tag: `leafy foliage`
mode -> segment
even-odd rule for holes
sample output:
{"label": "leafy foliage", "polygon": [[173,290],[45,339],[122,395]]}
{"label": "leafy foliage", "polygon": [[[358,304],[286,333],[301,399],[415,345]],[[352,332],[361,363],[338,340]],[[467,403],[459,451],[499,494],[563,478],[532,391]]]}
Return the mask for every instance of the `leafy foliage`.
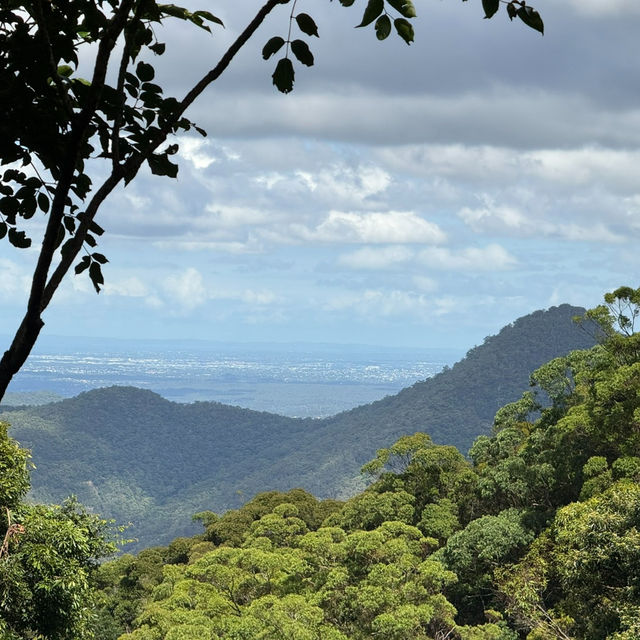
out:
{"label": "leafy foliage", "polygon": [[23,501],[28,488],[28,453],[7,437],[7,424],[0,422],[0,538],[3,542],[0,548],[0,636],[7,640],[18,640],[22,638],[80,639],[91,636],[95,590],[92,577],[98,565],[98,560],[115,551],[115,546],[109,542],[108,523],[97,516],[88,513],[75,500],[68,500],[61,506],[34,505]]}
{"label": "leafy foliage", "polygon": [[[412,639],[493,640],[630,640],[638,635],[640,543],[640,459],[635,416],[640,408],[640,382],[635,375],[636,362],[622,364],[608,351],[606,342],[587,351],[573,353],[540,368],[532,377],[535,386],[521,400],[497,412],[494,435],[477,440],[469,462],[451,447],[437,445],[423,432],[401,438],[365,465],[364,471],[377,477],[370,488],[343,504],[331,503],[320,522],[321,504],[303,492],[261,494],[245,506],[219,518],[211,513],[198,516],[207,524],[205,533],[105,565],[101,570],[105,609],[116,611],[132,600],[131,577],[136,576],[135,617],[130,616],[120,640],[191,638],[310,638],[408,640]],[[544,393],[552,402],[546,407],[536,401]],[[612,411],[610,391],[622,407]]]}
{"label": "leafy foliage", "polygon": [[[490,432],[493,415],[502,403],[516,400],[528,384],[530,371],[549,359],[579,347],[593,345],[593,339],[570,321],[581,309],[565,306],[523,317],[473,350],[451,369],[388,398],[323,420],[299,420],[212,403],[174,404],[148,391],[119,387],[93,391],[47,406],[5,410],[4,417],[12,423],[12,434],[32,450],[37,468],[32,477],[34,498],[55,503],[72,493],[95,511],[123,523],[133,522],[130,535],[139,539],[135,549],[152,544],[166,544],[172,537],[195,533],[189,515],[207,508],[220,512],[238,507],[250,496],[263,489],[286,490],[300,485],[321,498],[347,498],[366,486],[358,470],[380,448],[410,432],[428,431],[435,443],[446,443],[466,452],[477,435]],[[424,445],[404,479],[408,492],[417,495],[415,527],[424,505],[450,498],[462,504],[463,486],[448,486],[464,458],[453,449]],[[438,491],[420,492],[414,487],[426,478],[440,478]],[[545,467],[530,469],[540,475],[537,493],[544,496]],[[521,505],[514,496],[502,499],[504,508]],[[391,465],[403,458],[397,448],[389,454]],[[464,523],[470,505],[455,514]],[[512,494],[518,487],[505,479],[502,483]],[[543,382],[551,394],[557,394],[551,382]],[[394,491],[394,484],[387,484],[384,491]]]}

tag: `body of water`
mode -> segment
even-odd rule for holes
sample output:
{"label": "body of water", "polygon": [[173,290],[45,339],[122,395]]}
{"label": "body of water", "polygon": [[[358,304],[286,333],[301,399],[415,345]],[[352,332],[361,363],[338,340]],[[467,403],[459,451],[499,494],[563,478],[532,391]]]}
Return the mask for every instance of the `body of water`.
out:
{"label": "body of water", "polygon": [[68,397],[90,389],[114,385],[128,385],[153,390],[168,399],[180,402],[213,401],[291,416],[306,417],[323,417],[377,400],[436,374],[446,365],[450,365],[462,357],[460,350],[440,349],[408,349],[353,345],[315,344],[243,344],[155,341],[143,342],[48,338],[29,359],[8,390],[15,393],[45,391]]}

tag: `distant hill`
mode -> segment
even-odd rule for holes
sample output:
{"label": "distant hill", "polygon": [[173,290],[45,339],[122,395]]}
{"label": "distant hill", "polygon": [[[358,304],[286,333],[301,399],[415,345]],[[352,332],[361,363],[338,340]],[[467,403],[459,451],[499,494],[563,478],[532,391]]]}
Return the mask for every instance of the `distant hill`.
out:
{"label": "distant hill", "polygon": [[437,443],[454,444],[465,452],[477,435],[488,432],[496,409],[517,398],[527,387],[530,373],[544,362],[575,349],[592,347],[593,338],[572,323],[572,318],[585,310],[564,305],[522,317],[468,352],[463,360],[436,376],[379,401],[322,420],[296,419],[209,402],[175,404],[152,392],[130,387],[113,387],[90,391],[60,402],[15,410],[0,406],[1,418],[12,424],[12,436],[31,449],[37,469],[32,474],[33,496],[37,501],[57,502],[73,492],[85,505],[120,522],[134,522],[129,534],[140,539],[139,547],[166,542],[175,536],[191,533],[190,515],[205,508],[220,512],[239,505],[260,491],[301,486],[321,497],[345,496],[362,487],[358,472],[361,465],[373,457],[377,449],[391,444],[400,434],[428,431]]}

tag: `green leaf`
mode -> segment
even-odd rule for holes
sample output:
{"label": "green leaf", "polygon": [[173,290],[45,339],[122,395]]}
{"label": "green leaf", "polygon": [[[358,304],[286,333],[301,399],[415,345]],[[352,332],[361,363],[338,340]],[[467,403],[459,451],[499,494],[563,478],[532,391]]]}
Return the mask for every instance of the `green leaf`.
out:
{"label": "green leaf", "polygon": [[411,0],[387,0],[391,6],[399,12],[400,12],[403,17],[407,18],[411,18],[416,17],[416,13],[415,8]]}
{"label": "green leaf", "polygon": [[264,46],[262,50],[262,56],[265,61],[274,54],[284,45],[285,41],[282,37],[276,36],[268,40]]}
{"label": "green leaf", "polygon": [[193,17],[203,18],[208,21],[218,24],[223,27],[225,26],[222,20],[214,15],[208,11],[204,10],[198,10],[193,13]]}
{"label": "green leaf", "polygon": [[100,292],[100,286],[104,284],[104,280],[101,269],[101,266],[99,262],[94,261],[90,263],[89,270],[89,276],[96,290],[96,294]]}
{"label": "green leaf", "polygon": [[162,4],[157,7],[163,14],[172,16],[181,19],[186,20],[190,17],[190,13],[187,9],[171,4],[166,5]]}
{"label": "green leaf", "polygon": [[26,235],[24,231],[19,231],[12,227],[8,231],[8,238],[10,243],[17,248],[27,248],[31,246],[31,241]]}
{"label": "green leaf", "polygon": [[390,35],[392,27],[391,21],[388,15],[385,14],[379,17],[375,23],[375,27],[376,35],[378,40],[384,40]]}
{"label": "green leaf", "polygon": [[307,35],[319,37],[318,29],[316,24],[312,17],[306,13],[300,13],[295,18],[298,25],[301,31]]}
{"label": "green leaf", "polygon": [[485,19],[490,19],[497,12],[499,8],[500,0],[482,0],[482,3],[485,14]]}
{"label": "green leaf", "polygon": [[384,8],[384,0],[369,0],[366,8],[361,22],[356,28],[366,26],[370,24],[383,12]]}
{"label": "green leaf", "polygon": [[154,79],[155,73],[154,68],[149,64],[143,62],[139,62],[136,68],[136,74],[139,79],[143,82],[149,82]]}
{"label": "green leaf", "polygon": [[413,26],[406,19],[402,18],[398,18],[394,20],[394,25],[399,36],[409,45],[414,41],[414,33]]}
{"label": "green leaf", "polygon": [[73,72],[73,68],[71,66],[67,65],[62,65],[57,67],[57,72],[60,77],[62,77],[67,78],[71,76]]}
{"label": "green leaf", "polygon": [[507,12],[510,19],[511,20],[513,20],[517,15],[517,9],[514,3],[510,2],[507,6]]}
{"label": "green leaf", "polygon": [[295,79],[295,74],[293,65],[290,59],[285,57],[285,58],[280,59],[273,74],[272,75],[273,83],[279,91],[286,94],[292,91]]}
{"label": "green leaf", "polygon": [[314,62],[314,58],[307,44],[303,41],[299,39],[295,39],[291,44],[291,49],[293,53],[299,61],[303,64],[307,66],[313,66]]}
{"label": "green leaf", "polygon": [[517,10],[517,14],[526,25],[544,35],[544,25],[540,15],[536,10],[529,6],[522,6]]}

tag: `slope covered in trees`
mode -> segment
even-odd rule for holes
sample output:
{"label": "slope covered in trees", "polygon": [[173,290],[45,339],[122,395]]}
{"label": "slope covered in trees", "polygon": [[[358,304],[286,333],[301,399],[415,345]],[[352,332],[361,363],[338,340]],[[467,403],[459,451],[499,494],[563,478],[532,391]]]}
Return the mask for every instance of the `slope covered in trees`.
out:
{"label": "slope covered in trees", "polygon": [[140,539],[141,545],[163,542],[194,530],[189,521],[190,515],[205,508],[219,511],[238,506],[258,491],[301,486],[320,497],[346,497],[364,486],[358,471],[361,465],[399,436],[417,431],[429,432],[438,443],[455,445],[466,452],[474,437],[489,430],[493,415],[500,405],[517,398],[528,385],[530,372],[548,359],[594,342],[591,337],[572,322],[572,316],[584,310],[566,305],[524,316],[468,353],[466,357],[449,370],[390,397],[325,420],[299,420],[212,403],[175,404],[149,391],[123,387],[95,390],[61,402],[5,412],[2,418],[12,424],[12,435],[25,446],[32,449],[36,468],[32,477],[34,499],[57,503],[72,493],[97,512],[123,523],[133,522],[129,534]]}
{"label": "slope covered in trees", "polygon": [[218,516],[208,511],[197,515],[205,527],[203,534],[173,541],[169,546],[146,550],[136,557],[126,555],[101,568],[100,640],[123,640],[224,639],[445,640],[636,640],[640,633],[640,428],[640,335],[617,336],[598,346],[549,361],[533,374],[534,387],[496,413],[493,435],[478,437],[467,459],[452,446],[436,445],[426,433],[405,436],[379,454],[362,469],[375,480],[367,490],[342,503],[319,501],[303,491],[261,494],[240,509]]}

